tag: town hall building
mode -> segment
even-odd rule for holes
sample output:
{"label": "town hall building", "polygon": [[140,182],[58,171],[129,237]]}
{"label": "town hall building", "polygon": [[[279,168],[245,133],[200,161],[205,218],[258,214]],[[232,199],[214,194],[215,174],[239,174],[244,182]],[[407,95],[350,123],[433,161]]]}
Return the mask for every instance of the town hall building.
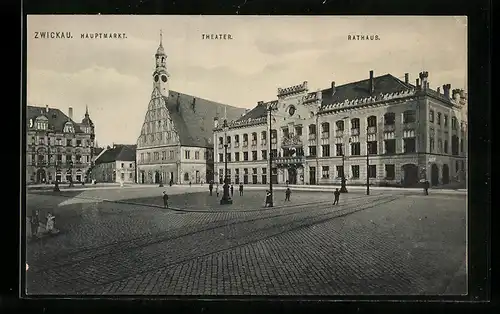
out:
{"label": "town hall building", "polygon": [[213,158],[213,143],[212,139],[214,118],[225,114],[230,121],[242,116],[246,110],[170,90],[169,85],[170,75],[167,70],[166,60],[167,56],[162,44],[162,39],[160,33],[160,43],[155,55],[155,69],[152,76],[153,80],[153,89],[139,137],[137,141],[136,157],[137,165],[137,183],[142,184],[190,184],[208,182],[213,180],[214,167]]}
{"label": "town hall building", "polygon": [[[226,174],[234,183],[255,184],[267,184],[271,178],[274,183],[307,185],[326,184],[340,185],[343,176],[348,184],[365,185],[368,177],[370,184],[392,186],[413,186],[425,178],[434,186],[456,182],[465,182],[467,142],[466,95],[462,89],[452,89],[450,84],[443,85],[443,91],[430,89],[428,72],[421,72],[414,85],[410,83],[408,73],[403,80],[389,74],[375,77],[371,70],[366,79],[338,86],[333,81],[328,88],[310,92],[307,82],[277,90],[277,99],[266,102],[259,102],[256,107],[243,116],[231,122],[224,128],[219,122],[214,125],[214,148],[216,179],[221,184]],[[268,168],[268,158],[272,154],[273,158],[272,169]],[[228,161],[228,173],[224,174],[224,163]],[[228,154],[224,154],[225,144],[228,148]],[[271,111],[272,120],[268,119]]]}

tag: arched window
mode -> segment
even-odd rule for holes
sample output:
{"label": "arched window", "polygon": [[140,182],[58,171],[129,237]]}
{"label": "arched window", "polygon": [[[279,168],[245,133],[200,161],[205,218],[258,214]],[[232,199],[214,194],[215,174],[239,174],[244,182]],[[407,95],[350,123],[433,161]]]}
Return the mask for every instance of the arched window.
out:
{"label": "arched window", "polygon": [[64,132],[67,133],[74,133],[74,128],[72,123],[71,122],[67,122],[64,127]]}
{"label": "arched window", "polygon": [[227,144],[230,144],[231,142],[231,136],[227,136],[227,140],[226,138],[227,142]]}
{"label": "arched window", "polygon": [[235,135],[234,137],[235,143],[238,143],[239,141],[239,135]]}
{"label": "arched window", "polygon": [[322,133],[329,133],[330,125],[328,122],[325,122],[321,124],[322,129]]}
{"label": "arched window", "polygon": [[189,173],[184,173],[184,181],[189,181]]}
{"label": "arched window", "polygon": [[395,123],[395,114],[393,112],[389,112],[384,114],[384,125],[394,125]]}
{"label": "arched window", "polygon": [[403,123],[412,123],[416,122],[416,114],[415,110],[408,110],[403,113]]}
{"label": "arched window", "polygon": [[369,116],[367,119],[367,126],[370,127],[376,127],[377,125],[377,117],[375,116]]}
{"label": "arched window", "polygon": [[40,130],[47,130],[48,128],[48,120],[45,116],[41,116],[37,118],[36,117],[35,127]]}
{"label": "arched window", "polygon": [[309,124],[309,134],[316,134],[316,126],[315,124],[311,124],[310,126]]}
{"label": "arched window", "polygon": [[360,127],[360,119],[358,118],[354,118],[352,119],[351,120],[351,129],[359,129]]}
{"label": "arched window", "polygon": [[267,136],[267,135],[266,131],[262,131],[261,134],[261,140],[266,140]]}
{"label": "arched window", "polygon": [[219,145],[223,145],[223,137],[219,137]]}
{"label": "arched window", "polygon": [[254,132],[252,134],[252,141],[256,141],[257,139],[257,134],[258,133]]}
{"label": "arched window", "polygon": [[336,131],[343,131],[344,129],[344,122],[343,120],[339,120],[337,121],[336,122]]}

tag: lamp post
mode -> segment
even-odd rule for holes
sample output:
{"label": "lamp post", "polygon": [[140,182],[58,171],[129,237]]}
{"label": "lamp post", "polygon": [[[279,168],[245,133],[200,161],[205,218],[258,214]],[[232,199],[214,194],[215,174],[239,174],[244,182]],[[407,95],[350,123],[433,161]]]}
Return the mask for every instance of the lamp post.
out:
{"label": "lamp post", "polygon": [[268,204],[266,205],[269,207],[273,207],[273,196],[272,169],[272,156],[273,158],[272,149],[272,106],[270,103],[268,108],[269,116],[269,165],[268,163],[269,169],[269,185],[270,199]]}
{"label": "lamp post", "polygon": [[366,157],[366,169],[367,167],[366,175],[367,173],[366,182],[366,195],[369,195],[370,193],[369,184],[370,186],[369,173],[369,148],[368,135],[368,131],[369,127],[367,127],[367,134]]}
{"label": "lamp post", "polygon": [[[345,170],[345,150],[346,149],[342,148],[342,171],[341,184],[340,193],[348,193],[348,191],[346,187]],[[350,118],[348,117],[343,117],[342,120],[346,120]],[[344,131],[346,128],[344,123],[344,125]]]}
{"label": "lamp post", "polygon": [[228,174],[227,161],[228,163],[227,154],[228,145],[227,138],[227,134],[228,128],[227,119],[224,119],[223,125],[225,141],[224,144],[224,155],[225,159],[224,166],[224,177],[223,194],[219,204],[223,205],[232,204],[233,202],[231,198],[230,199],[229,186],[229,181]]}
{"label": "lamp post", "polygon": [[159,181],[160,181],[159,183],[159,187],[164,187],[163,180],[163,171],[162,166],[160,166],[160,170]]}

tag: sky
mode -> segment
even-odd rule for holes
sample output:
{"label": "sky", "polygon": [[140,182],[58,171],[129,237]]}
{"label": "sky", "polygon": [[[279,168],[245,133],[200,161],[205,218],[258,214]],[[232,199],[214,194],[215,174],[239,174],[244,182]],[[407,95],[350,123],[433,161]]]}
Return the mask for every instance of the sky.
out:
{"label": "sky", "polygon": [[[467,89],[467,17],[411,16],[364,17],[360,16],[156,16],[93,15],[53,16],[30,15],[27,21],[27,101],[29,105],[46,106],[60,109],[67,114],[69,106],[73,108],[73,119],[78,122],[83,118],[86,106],[95,125],[98,144],[104,146],[114,143],[135,144],[141,128],[153,87],[154,55],[158,46],[161,28],[170,76],[170,89],[180,92],[243,108],[253,108],[258,102],[276,99],[277,89],[307,82],[311,91],[328,88],[333,80],[339,85],[368,78],[370,69],[377,76],[389,73],[402,79],[409,72],[412,84],[422,70],[428,71],[430,87],[434,88],[449,83],[455,88]],[[35,33],[45,31],[72,32],[73,39],[35,39]],[[80,39],[80,33],[126,33],[126,39]],[[348,41],[348,35],[379,35],[379,41]],[[202,40],[202,34],[231,34],[233,40]]]}

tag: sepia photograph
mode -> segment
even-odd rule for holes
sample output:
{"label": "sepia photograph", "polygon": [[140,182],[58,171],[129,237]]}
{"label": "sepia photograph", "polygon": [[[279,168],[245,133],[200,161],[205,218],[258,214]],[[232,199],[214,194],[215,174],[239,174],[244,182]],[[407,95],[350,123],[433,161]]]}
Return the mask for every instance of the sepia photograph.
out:
{"label": "sepia photograph", "polygon": [[26,34],[25,175],[26,201],[24,256],[26,260],[24,290],[27,296],[318,296],[332,298],[346,296],[456,296],[468,294],[467,213],[468,143],[467,16],[257,16],[153,15],[28,15]]}

